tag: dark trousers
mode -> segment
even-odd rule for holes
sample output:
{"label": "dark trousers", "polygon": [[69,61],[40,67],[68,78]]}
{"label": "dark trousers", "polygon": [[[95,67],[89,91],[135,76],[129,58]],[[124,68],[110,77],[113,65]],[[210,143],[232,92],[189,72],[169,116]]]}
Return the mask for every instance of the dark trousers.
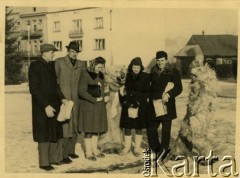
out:
{"label": "dark trousers", "polygon": [[77,134],[73,134],[73,137],[67,138],[63,138],[63,145],[62,143],[63,147],[63,158],[68,158],[69,156],[69,154],[75,154],[75,148],[77,140]]}
{"label": "dark trousers", "polygon": [[[152,151],[157,152],[155,151],[162,152],[164,148],[166,152],[169,148],[170,139],[171,131],[171,127],[172,121],[170,120],[171,121],[166,121],[162,122],[158,121],[149,121],[147,129],[147,133],[148,139],[149,147]],[[160,125],[161,124],[162,124],[161,141],[161,143],[159,140],[158,129]]]}
{"label": "dark trousers", "polygon": [[62,161],[63,157],[62,156],[62,139],[59,139],[56,143],[50,142],[46,142],[38,143],[39,162],[39,166],[47,166],[51,164],[52,163],[57,163],[61,161]]}

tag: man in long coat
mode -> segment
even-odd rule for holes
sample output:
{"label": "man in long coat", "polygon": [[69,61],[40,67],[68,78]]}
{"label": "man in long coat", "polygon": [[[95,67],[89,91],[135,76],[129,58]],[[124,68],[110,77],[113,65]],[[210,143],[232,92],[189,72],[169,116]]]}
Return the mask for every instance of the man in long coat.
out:
{"label": "man in long coat", "polygon": [[[179,95],[182,91],[182,87],[181,78],[178,70],[168,65],[167,60],[167,53],[163,51],[158,51],[156,55],[157,64],[151,70],[150,74],[150,78],[152,86],[152,96],[151,103],[152,107],[149,113],[150,115],[149,122],[147,127],[147,131],[149,146],[152,151],[162,154],[163,153],[167,153],[169,146],[172,120],[177,118],[176,108],[175,101],[175,97]],[[167,112],[160,115],[156,114],[159,112],[159,107],[154,107],[154,103],[161,101],[166,107]],[[162,124],[161,142],[159,142],[158,133],[158,127]],[[170,90],[166,90],[169,84],[173,86]]]}
{"label": "man in long coat", "polygon": [[61,99],[64,103],[64,98],[60,91],[60,88],[58,87],[57,80],[52,59],[53,59],[53,53],[57,50],[53,45],[49,44],[43,44],[41,47],[42,56],[36,61],[31,63],[29,70],[29,87],[32,98],[32,115],[33,137],[34,141],[38,142],[39,162],[39,167],[44,170],[49,171],[54,169],[50,164],[57,164],[61,163],[62,159],[62,139],[63,135],[62,130],[62,124],[56,120],[61,104]]}
{"label": "man in long coat", "polygon": [[66,163],[71,163],[72,161],[70,158],[74,159],[79,157],[75,152],[75,147],[77,140],[77,122],[79,114],[79,102],[78,91],[80,78],[84,70],[86,70],[86,62],[78,60],[77,59],[77,54],[80,52],[79,45],[76,41],[71,41],[68,46],[66,46],[67,50],[67,54],[65,57],[59,58],[55,60],[55,67],[56,73],[61,90],[64,96],[67,100],[72,100],[74,103],[73,109],[72,111],[70,120],[67,121],[63,123],[63,161]]}

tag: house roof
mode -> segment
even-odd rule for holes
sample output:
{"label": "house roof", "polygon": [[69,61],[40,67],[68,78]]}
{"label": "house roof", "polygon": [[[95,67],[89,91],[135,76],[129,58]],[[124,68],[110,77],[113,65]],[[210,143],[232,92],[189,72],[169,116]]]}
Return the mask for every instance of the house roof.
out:
{"label": "house roof", "polygon": [[199,45],[200,48],[205,56],[207,56],[212,57],[210,56],[219,57],[235,57],[237,56],[238,40],[238,36],[232,35],[193,35],[187,43],[187,45]]}
{"label": "house roof", "polygon": [[203,53],[199,45],[187,45],[179,51],[175,56],[176,57],[184,57],[188,56],[189,57],[196,56],[198,54],[203,54]]}

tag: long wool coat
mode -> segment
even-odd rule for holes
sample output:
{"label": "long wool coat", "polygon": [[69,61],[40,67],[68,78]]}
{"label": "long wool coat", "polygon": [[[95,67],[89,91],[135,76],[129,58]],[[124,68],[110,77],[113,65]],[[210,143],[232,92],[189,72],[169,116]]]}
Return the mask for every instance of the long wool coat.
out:
{"label": "long wool coat", "polygon": [[80,81],[80,77],[81,77],[84,70],[86,70],[86,62],[84,61],[77,60],[74,66],[72,64],[68,56],[65,57],[56,59],[55,62],[55,67],[56,73],[61,90],[66,100],[71,100],[75,103],[74,104],[70,120],[67,121],[63,123],[63,133],[64,137],[72,137],[74,132],[75,134],[77,131],[77,122],[79,115],[79,108],[80,100],[78,94],[79,83],[81,85]]}
{"label": "long wool coat", "polygon": [[[122,106],[120,125],[121,128],[132,129],[139,129],[146,128],[147,121],[148,117],[147,110],[148,112],[148,107],[149,105],[147,99],[149,98],[150,94],[150,79],[148,74],[143,72],[140,72],[135,78],[132,74],[132,73],[127,74],[126,83],[125,81],[126,93],[128,93],[124,96],[120,96],[120,102]],[[128,108],[130,107],[137,107],[139,108],[138,113],[138,117],[134,119],[128,117]]]}
{"label": "long wool coat", "polygon": [[[30,92],[32,96],[32,118],[33,134],[33,138],[35,142],[54,142],[58,139],[63,137],[62,128],[62,124],[56,120],[61,104],[61,100],[63,97],[58,86],[54,68],[54,64],[50,62],[48,64],[44,59],[40,58],[40,59],[36,61],[31,63],[29,70],[29,86]],[[46,114],[45,109],[49,104],[56,110],[54,118],[48,118]]]}
{"label": "long wool coat", "polygon": [[174,83],[174,88],[167,92],[170,96],[169,100],[166,105],[167,105],[167,114],[156,118],[153,103],[151,99],[151,114],[153,119],[155,120],[155,119],[159,121],[168,121],[177,118],[176,108],[175,101],[175,97],[179,95],[182,91],[182,87],[181,78],[179,73],[177,69],[168,67],[164,69],[159,75],[158,71],[158,67],[157,65],[151,69],[150,73],[150,77],[152,88],[152,99],[161,99],[164,91],[169,81],[170,82]]}
{"label": "long wool coat", "polygon": [[83,75],[80,80],[79,90],[80,100],[80,106],[81,104],[79,115],[78,130],[79,132],[94,133],[103,133],[107,131],[108,127],[107,122],[106,105],[103,101],[97,102],[95,97],[94,97],[89,93],[88,92],[88,85],[97,85],[99,81],[102,85],[101,90],[101,96],[104,97],[104,80],[103,75],[101,75],[87,71],[83,74]]}

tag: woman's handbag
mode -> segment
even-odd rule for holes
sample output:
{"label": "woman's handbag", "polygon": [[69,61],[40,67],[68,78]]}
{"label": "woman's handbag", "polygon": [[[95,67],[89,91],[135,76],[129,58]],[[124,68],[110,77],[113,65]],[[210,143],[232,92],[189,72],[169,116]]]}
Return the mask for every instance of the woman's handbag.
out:
{"label": "woman's handbag", "polygon": [[90,95],[94,97],[101,97],[101,86],[99,85],[88,85],[88,89],[87,90]]}
{"label": "woman's handbag", "polygon": [[138,117],[138,108],[129,107],[128,110],[128,116],[129,118],[133,118],[134,119]]}

